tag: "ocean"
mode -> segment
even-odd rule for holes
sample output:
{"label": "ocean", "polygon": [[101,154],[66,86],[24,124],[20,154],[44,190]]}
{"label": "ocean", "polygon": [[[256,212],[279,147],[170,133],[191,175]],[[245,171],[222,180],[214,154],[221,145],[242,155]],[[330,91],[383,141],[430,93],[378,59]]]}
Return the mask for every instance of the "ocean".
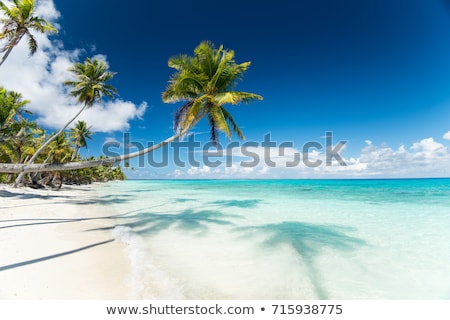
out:
{"label": "ocean", "polygon": [[116,239],[126,243],[132,270],[128,280],[132,298],[141,299],[396,299],[450,299],[450,179],[406,179],[402,180],[169,180],[141,180],[110,183],[96,187],[111,213],[118,216],[112,232]]}

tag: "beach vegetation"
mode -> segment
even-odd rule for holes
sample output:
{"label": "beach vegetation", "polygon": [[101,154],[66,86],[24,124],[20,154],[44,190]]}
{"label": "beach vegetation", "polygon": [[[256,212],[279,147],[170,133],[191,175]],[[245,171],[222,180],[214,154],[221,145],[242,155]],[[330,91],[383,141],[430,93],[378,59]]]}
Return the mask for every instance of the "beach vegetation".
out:
{"label": "beach vegetation", "polygon": [[[25,164],[47,140],[47,132],[35,122],[27,118],[33,114],[27,108],[29,101],[22,99],[22,94],[0,87],[0,163]],[[31,186],[37,187],[46,185],[48,186],[61,187],[62,182],[74,184],[89,183],[100,181],[119,180],[126,179],[121,167],[108,165],[80,170],[73,170],[68,172],[52,171],[34,172],[27,176],[26,183]],[[82,161],[79,152],[80,148],[87,147],[87,140],[91,139],[93,133],[85,121],[79,121],[68,133],[64,132],[51,141],[35,160],[40,163],[46,164],[50,163],[55,164],[76,160]],[[0,174],[0,183],[10,183],[14,181],[15,174]]]}
{"label": "beach vegetation", "polygon": [[[123,180],[126,176],[118,164],[122,162],[129,168],[128,160],[156,150],[182,137],[205,117],[210,127],[210,139],[213,144],[218,144],[220,133],[224,133],[230,140],[233,134],[245,140],[243,133],[225,106],[263,100],[260,95],[235,90],[236,85],[250,66],[250,62],[236,63],[234,51],[225,49],[221,46],[217,47],[211,42],[203,41],[195,48],[193,56],[179,55],[171,57],[168,62],[169,67],[175,69],[162,96],[163,103],[183,103],[174,116],[174,135],[159,143],[134,152],[111,157],[83,158],[79,155],[80,149],[87,147],[87,141],[92,138],[93,132],[86,122],[80,120],[73,126],[73,122],[87,108],[92,107],[106,98],[114,99],[117,95],[117,90],[108,83],[115,75],[104,60],[92,58],[87,58],[84,63],[76,63],[70,68],[73,78],[63,83],[71,88],[70,95],[76,98],[82,106],[76,114],[58,131],[50,134],[31,119],[25,116],[30,114],[26,109],[29,100],[23,100],[20,94],[0,88],[0,182],[15,182],[15,186],[24,183],[33,186],[47,185],[60,187],[62,183],[90,183],[96,181]],[[36,18],[32,21],[41,23],[41,32],[51,32],[53,27],[42,19]],[[28,31],[17,38],[4,35],[12,46],[25,35],[31,36]],[[34,1],[16,0],[14,5],[33,6]],[[11,29],[3,20],[3,34]],[[0,1],[2,10],[10,10]],[[11,51],[9,46],[5,51],[7,57]],[[35,52],[36,47],[34,42],[31,54]]]}
{"label": "beach vegetation", "polygon": [[[93,106],[95,102],[99,102],[102,101],[103,97],[113,98],[117,93],[117,89],[107,83],[109,81],[114,77],[115,73],[108,70],[108,65],[103,61],[96,59],[87,58],[84,63],[76,63],[69,69],[76,79],[64,81],[64,84],[73,88],[69,94],[77,98],[78,102],[83,104],[82,108],[60,129],[47,140],[33,155],[26,164],[32,164],[43,150],[48,147],[50,143],[59,137],[69,126],[85,109]],[[20,173],[14,182],[17,185],[21,183],[25,173]]]}

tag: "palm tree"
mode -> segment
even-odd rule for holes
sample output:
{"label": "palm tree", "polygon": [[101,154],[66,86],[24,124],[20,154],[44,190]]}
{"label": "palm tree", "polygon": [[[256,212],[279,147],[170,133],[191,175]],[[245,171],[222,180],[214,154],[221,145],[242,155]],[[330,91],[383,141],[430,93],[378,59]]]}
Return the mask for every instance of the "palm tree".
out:
{"label": "palm tree", "polygon": [[[57,163],[61,163],[65,161],[70,158],[71,149],[66,138],[65,132],[62,134],[58,135],[56,139],[52,141],[52,142],[48,147],[48,154],[47,158],[44,163],[50,162]],[[63,181],[63,176],[61,172],[56,172],[52,177],[53,185],[58,178],[59,180],[58,189],[61,188]]]}
{"label": "palm tree", "polygon": [[84,104],[83,108],[80,113],[87,107],[92,107],[94,103],[102,100],[104,95],[109,98],[114,98],[118,91],[112,86],[106,83],[114,77],[116,73],[108,71],[108,65],[103,61],[96,59],[87,58],[84,63],[76,63],[69,69],[74,75],[76,79],[63,82],[65,85],[73,87],[73,89],[70,94],[78,99],[80,103]]}
{"label": "palm tree", "polygon": [[31,114],[32,113],[23,107],[31,102],[28,100],[23,100],[22,95],[19,93],[13,91],[9,91],[4,88],[0,86],[0,133],[5,130],[12,123],[15,116],[17,117],[18,122],[22,121],[22,114],[27,113]]}
{"label": "palm tree", "polygon": [[46,163],[50,162],[57,163],[61,163],[65,161],[71,157],[72,150],[71,149],[69,145],[68,140],[66,137],[66,134],[59,134],[56,139],[52,141],[52,142],[48,147],[48,154],[46,160],[43,162]]}
{"label": "palm tree", "polygon": [[[36,152],[27,164],[32,164],[41,152],[69,126],[85,109],[93,106],[95,102],[100,102],[105,97],[112,98],[117,94],[117,90],[112,86],[106,83],[114,77],[115,73],[108,71],[108,65],[103,61],[87,58],[84,63],[76,63],[73,67],[69,69],[75,76],[75,80],[67,81],[66,80],[65,85],[74,87],[70,94],[75,97],[77,97],[79,102],[83,103],[83,107],[57,132],[46,141]],[[17,185],[23,180],[23,173],[20,173],[16,180],[15,185]]]}
{"label": "palm tree", "polygon": [[79,149],[83,147],[87,147],[87,139],[92,139],[93,132],[90,131],[91,127],[87,127],[87,125],[85,121],[78,121],[75,126],[75,127],[71,129],[70,135],[72,139],[74,142],[74,150],[71,159],[72,162],[78,155]]}
{"label": "palm tree", "polygon": [[232,131],[237,133],[239,137],[244,138],[243,134],[223,105],[228,103],[235,104],[257,100],[262,100],[261,96],[252,93],[233,91],[233,87],[241,78],[250,65],[250,62],[236,64],[234,60],[234,52],[225,50],[221,46],[217,50],[210,42],[202,42],[195,50],[194,58],[185,55],[174,57],[169,60],[169,66],[177,70],[169,82],[167,89],[163,94],[163,102],[187,101],[180,109],[175,116],[175,135],[151,147],[127,154],[109,158],[59,164],[35,164],[17,165],[0,163],[0,172],[11,173],[20,173],[44,171],[51,171],[72,170],[109,165],[140,156],[158,149],[174,141],[189,131],[202,117],[207,116],[211,127],[211,137],[213,142],[218,140],[218,131],[222,131],[230,137]]}
{"label": "palm tree", "polygon": [[28,44],[31,56],[36,52],[38,47],[37,42],[31,31],[36,31],[42,33],[58,33],[54,26],[44,19],[33,15],[35,4],[35,0],[12,0],[13,5],[10,9],[5,5],[3,1],[0,1],[0,8],[6,17],[0,20],[3,25],[0,35],[0,39],[6,39],[7,43],[0,51],[0,52],[4,53],[0,62],[0,66],[2,65],[10,54],[12,50],[21,40],[24,36],[28,36]]}
{"label": "palm tree", "polygon": [[261,96],[252,93],[235,91],[233,89],[250,65],[248,61],[237,65],[234,59],[234,51],[226,50],[221,45],[217,50],[211,42],[203,41],[194,51],[194,56],[180,55],[169,58],[169,67],[178,70],[171,78],[166,90],[162,96],[163,102],[170,103],[184,101],[185,103],[176,113],[174,119],[174,127],[179,132],[185,131],[191,128],[202,118],[206,115],[211,131],[211,140],[214,145],[219,141],[218,131],[223,131],[231,140],[231,132],[236,133],[240,139],[245,139],[244,135],[228,111],[224,108],[224,104],[231,104],[235,105],[243,102],[247,103],[256,100],[262,100]]}

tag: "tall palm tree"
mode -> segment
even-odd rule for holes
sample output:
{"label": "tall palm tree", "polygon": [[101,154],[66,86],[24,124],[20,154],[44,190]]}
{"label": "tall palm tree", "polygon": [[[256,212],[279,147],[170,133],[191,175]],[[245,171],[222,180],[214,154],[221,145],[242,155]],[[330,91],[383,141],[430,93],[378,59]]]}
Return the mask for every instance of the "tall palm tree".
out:
{"label": "tall palm tree", "polygon": [[218,131],[222,131],[230,137],[232,131],[237,133],[239,137],[244,138],[243,134],[223,105],[228,103],[233,104],[263,99],[260,95],[244,92],[240,92],[232,90],[237,81],[241,79],[244,72],[248,69],[250,62],[236,64],[234,60],[234,52],[225,50],[222,46],[217,49],[209,42],[202,42],[195,50],[195,56],[191,57],[185,55],[174,57],[169,60],[169,66],[174,68],[178,71],[173,75],[166,90],[163,94],[163,102],[185,101],[186,102],[178,111],[174,118],[176,134],[153,146],[131,153],[109,158],[59,164],[38,164],[16,165],[0,163],[0,172],[11,173],[19,173],[45,171],[51,171],[72,170],[106,165],[110,165],[143,155],[158,149],[174,141],[189,131],[202,117],[207,116],[211,126],[212,141],[218,141]]}
{"label": "tall palm tree", "polygon": [[70,134],[71,139],[74,141],[74,150],[72,154],[71,161],[73,161],[78,155],[80,148],[87,147],[87,139],[92,139],[93,132],[89,130],[92,128],[88,127],[85,121],[78,121],[75,126],[71,129]]}
{"label": "tall palm tree", "polygon": [[[39,154],[71,124],[85,109],[93,106],[95,102],[100,102],[104,97],[113,98],[117,94],[117,90],[112,86],[106,83],[114,77],[115,73],[108,70],[108,65],[103,61],[87,58],[84,63],[76,63],[69,69],[75,76],[75,80],[65,81],[65,85],[74,87],[70,94],[75,97],[77,97],[79,102],[83,103],[83,107],[57,132],[48,139],[36,152],[27,164],[32,164]],[[16,180],[15,185],[18,185],[22,181],[24,174],[20,173]]]}
{"label": "tall palm tree", "polygon": [[238,104],[242,102],[246,103],[256,100],[262,100],[261,95],[245,92],[235,91],[234,87],[252,63],[248,62],[237,64],[234,59],[234,50],[224,50],[222,45],[218,49],[210,42],[205,41],[195,48],[193,57],[186,55],[178,55],[169,59],[169,66],[177,71],[171,78],[166,90],[162,96],[163,101],[169,103],[184,101],[184,105],[179,108],[174,117],[174,127],[179,132],[185,131],[191,128],[202,118],[206,116],[210,126],[212,143],[216,144],[219,139],[219,131],[224,132],[230,140],[232,132],[236,133],[240,139],[245,139],[244,135],[228,111],[224,108],[225,104]]}
{"label": "tall palm tree", "polygon": [[4,53],[0,62],[0,66],[2,65],[10,54],[12,50],[21,40],[24,36],[28,36],[28,44],[31,56],[36,52],[38,47],[36,39],[31,32],[36,31],[42,33],[57,33],[57,29],[50,23],[44,19],[33,15],[35,4],[35,0],[12,0],[13,5],[10,9],[3,1],[0,1],[0,9],[5,14],[6,18],[0,20],[3,25],[0,35],[0,39],[6,39],[6,44],[0,51],[0,52]]}

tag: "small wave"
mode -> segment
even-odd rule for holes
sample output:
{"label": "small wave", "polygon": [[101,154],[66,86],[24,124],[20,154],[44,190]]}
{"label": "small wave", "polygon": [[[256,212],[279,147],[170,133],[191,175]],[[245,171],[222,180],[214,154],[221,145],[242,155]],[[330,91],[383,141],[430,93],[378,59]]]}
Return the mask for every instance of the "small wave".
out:
{"label": "small wave", "polygon": [[184,299],[183,289],[176,280],[159,267],[151,257],[151,253],[146,245],[144,238],[135,233],[131,227],[119,226],[114,228],[113,235],[115,239],[127,245],[127,254],[130,261],[131,269],[131,273],[128,279],[129,285],[131,289],[131,299]]}

